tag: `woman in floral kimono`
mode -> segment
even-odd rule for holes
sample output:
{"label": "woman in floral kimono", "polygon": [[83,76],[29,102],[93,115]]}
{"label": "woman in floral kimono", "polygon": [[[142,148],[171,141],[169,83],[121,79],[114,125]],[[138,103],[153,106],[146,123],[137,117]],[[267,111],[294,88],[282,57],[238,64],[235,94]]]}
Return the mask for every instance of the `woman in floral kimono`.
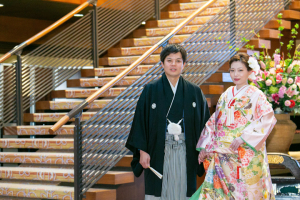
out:
{"label": "woman in floral kimono", "polygon": [[202,185],[190,200],[200,200],[204,199],[223,200],[248,200],[275,199],[273,192],[266,150],[265,142],[276,122],[271,104],[267,100],[263,92],[254,86],[248,85],[248,78],[255,78],[254,74],[258,72],[259,66],[256,60],[246,54],[239,53],[230,60],[230,75],[235,86],[228,88],[221,96],[216,107],[216,111],[207,122],[197,145],[197,150],[199,150],[199,163],[203,162],[206,173],[205,179]]}

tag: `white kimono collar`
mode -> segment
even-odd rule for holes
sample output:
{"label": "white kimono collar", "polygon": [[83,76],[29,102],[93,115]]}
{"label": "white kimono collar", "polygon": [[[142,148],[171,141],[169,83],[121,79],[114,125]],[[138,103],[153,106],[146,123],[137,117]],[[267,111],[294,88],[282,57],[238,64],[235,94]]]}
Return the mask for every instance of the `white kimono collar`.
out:
{"label": "white kimono collar", "polygon": [[230,126],[234,124],[235,120],[234,119],[235,106],[234,108],[235,99],[239,99],[247,89],[248,89],[249,85],[246,85],[244,86],[238,90],[237,91],[236,86],[234,87],[229,88],[228,94],[227,98],[228,102],[226,106],[226,114],[227,118],[226,122],[226,126]]}
{"label": "white kimono collar", "polygon": [[179,80],[178,78],[178,80],[175,86],[175,88],[170,81],[166,75],[167,79],[168,80],[174,95],[174,97],[176,93]]}

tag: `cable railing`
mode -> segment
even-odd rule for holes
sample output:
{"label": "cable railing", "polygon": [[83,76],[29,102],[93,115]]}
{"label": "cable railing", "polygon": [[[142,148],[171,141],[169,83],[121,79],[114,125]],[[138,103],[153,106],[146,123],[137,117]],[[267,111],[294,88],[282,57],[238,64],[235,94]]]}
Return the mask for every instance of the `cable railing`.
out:
{"label": "cable railing", "polygon": [[[158,48],[165,45],[175,34],[170,34],[148,51],[139,59],[109,83],[74,109],[50,130],[55,131],[72,117],[76,116],[76,129],[74,137],[75,167],[75,177],[77,177],[75,183],[75,198],[81,198],[83,194],[123,157],[129,152],[124,146],[129,133],[134,113],[135,106],[144,86],[148,83],[160,77],[163,72],[160,62],[156,64],[123,92],[117,97],[86,122],[81,123],[79,119],[83,108],[97,98],[100,93],[105,91],[128,74],[133,68],[137,66],[153,52]],[[182,75],[186,79],[200,86],[202,84],[234,55],[238,49],[242,48],[246,43],[241,41],[242,37],[251,38],[258,32],[290,2],[281,0],[242,0],[234,1],[232,0],[228,5],[182,43],[182,45],[186,48],[188,55],[187,63]],[[209,1],[209,5],[215,1]]]}
{"label": "cable railing", "polygon": [[[147,20],[155,15],[158,17],[160,9],[169,4],[173,0],[110,0],[97,7],[97,0],[89,0],[47,28],[21,44],[17,46],[0,58],[0,63],[3,62],[12,55],[17,55],[17,62],[10,67],[5,68],[0,74],[0,80],[4,74],[10,74],[10,77],[17,77],[7,80],[8,84],[5,83],[4,96],[8,96],[13,101],[2,103],[0,98],[0,104],[4,105],[4,116],[2,125],[14,121],[20,126],[23,122],[23,113],[31,107],[34,107],[35,103],[41,99],[78,72],[84,67],[89,66],[98,67],[99,63],[99,55],[101,55],[123,38],[135,29],[140,26],[142,22]],[[90,12],[83,17],[55,36],[26,55],[21,56],[22,49],[45,35],[72,17],[77,13],[90,5],[92,5]]]}
{"label": "cable railing", "polygon": [[[210,0],[180,24],[169,34],[165,37],[157,44],[150,49],[142,56],[124,71],[97,92],[81,103],[58,122],[49,131],[55,131],[63,125],[71,118],[75,116],[76,118],[75,124],[76,123],[74,139],[75,165],[74,164],[75,174],[75,199],[81,199],[83,194],[92,186],[120,159],[128,152],[123,145],[117,145],[116,143],[124,144],[123,138],[110,140],[107,136],[117,135],[114,129],[118,129],[120,128],[125,130],[129,129],[129,125],[115,125],[114,122],[121,114],[125,115],[124,118],[118,118],[125,120],[131,116],[132,112],[100,112],[98,116],[102,116],[101,121],[105,121],[107,123],[93,128],[88,125],[84,125],[85,128],[82,132],[79,119],[83,108],[91,102],[98,98],[104,92],[115,84],[141,63],[145,59],[157,49],[162,46],[186,25],[198,15],[212,4],[218,0]],[[98,127],[102,127],[103,131],[109,130],[113,131],[112,135],[106,135],[102,138],[96,139],[97,135]],[[122,99],[122,103],[119,105],[123,106],[124,102],[132,107],[136,104],[136,99]],[[135,90],[130,87],[126,90],[136,96],[139,95],[140,89]],[[121,152],[121,154],[114,154],[116,145],[118,146],[117,151]],[[104,151],[104,154],[98,154],[97,151]],[[86,141],[84,146],[82,146],[82,140]],[[146,85],[147,79],[141,82]],[[90,167],[85,168],[81,165],[83,164]],[[91,129],[96,132],[91,134]],[[158,64],[156,66],[152,69],[157,69]],[[93,121],[89,120],[86,124]],[[119,106],[115,105],[118,110]],[[111,119],[112,114],[114,119]],[[112,121],[107,121],[108,118]],[[94,145],[98,146],[95,149]],[[90,150],[97,150],[94,152]],[[99,122],[97,118],[95,120]]]}

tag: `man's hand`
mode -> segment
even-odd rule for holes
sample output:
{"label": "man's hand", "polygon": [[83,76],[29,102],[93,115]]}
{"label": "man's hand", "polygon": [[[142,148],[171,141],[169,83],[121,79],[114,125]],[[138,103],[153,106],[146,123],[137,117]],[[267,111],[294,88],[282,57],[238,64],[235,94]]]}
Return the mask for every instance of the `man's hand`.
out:
{"label": "man's hand", "polygon": [[207,156],[207,153],[205,149],[202,149],[199,154],[198,156],[198,160],[199,164],[201,164]]}
{"label": "man's hand", "polygon": [[143,167],[144,168],[146,169],[150,167],[150,155],[147,153],[141,150],[140,151],[140,160],[139,162]]}
{"label": "man's hand", "polygon": [[230,146],[230,148],[234,151],[236,151],[239,147],[240,145],[244,143],[244,141],[239,137],[237,138],[235,138]]}

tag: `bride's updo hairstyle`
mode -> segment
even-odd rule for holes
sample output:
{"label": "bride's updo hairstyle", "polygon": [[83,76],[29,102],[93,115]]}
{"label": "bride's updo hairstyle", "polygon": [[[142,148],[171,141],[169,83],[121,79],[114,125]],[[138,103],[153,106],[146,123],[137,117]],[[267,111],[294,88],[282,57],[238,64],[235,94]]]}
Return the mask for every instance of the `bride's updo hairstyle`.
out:
{"label": "bride's updo hairstyle", "polygon": [[240,61],[242,63],[246,66],[247,70],[247,71],[251,71],[253,69],[251,68],[250,67],[248,62],[249,58],[249,55],[245,53],[238,53],[232,57],[229,62],[231,68],[231,64],[234,62]]}

